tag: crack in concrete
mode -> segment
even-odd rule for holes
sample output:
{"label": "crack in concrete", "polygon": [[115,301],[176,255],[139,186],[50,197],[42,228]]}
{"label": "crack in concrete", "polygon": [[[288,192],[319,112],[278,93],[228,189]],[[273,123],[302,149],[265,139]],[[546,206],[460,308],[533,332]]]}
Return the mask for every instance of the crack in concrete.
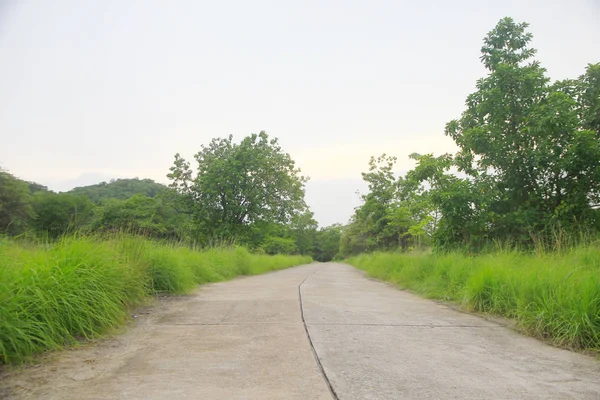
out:
{"label": "crack in concrete", "polygon": [[453,325],[431,324],[387,324],[365,323],[306,323],[310,326],[372,326],[395,327],[417,327],[440,328],[503,328],[499,325],[497,326],[481,325]]}
{"label": "crack in concrete", "polygon": [[222,323],[173,323],[169,324],[163,323],[158,326],[242,326],[263,325],[287,325],[292,326],[297,325],[297,323],[273,322],[259,322],[237,323]]}
{"label": "crack in concrete", "polygon": [[[364,323],[311,323],[307,322],[305,326],[371,326],[375,327],[379,326],[386,327],[416,327],[439,328],[504,328],[500,325],[496,326],[472,325],[450,325],[428,324],[386,324]],[[220,322],[216,323],[161,323],[160,326],[241,326],[264,325],[288,325],[292,326],[297,324],[292,322],[259,322],[237,323],[223,323]]]}
{"label": "crack in concrete", "polygon": [[340,400],[332,385],[325,371],[317,352],[315,348],[305,319],[302,298],[302,292],[301,288],[308,278],[316,274],[321,269],[317,269],[314,273],[307,276],[298,286],[298,297],[301,317],[304,328],[314,357],[321,374],[334,400]]}
{"label": "crack in concrete", "polygon": [[233,311],[234,310],[238,303],[234,303],[228,311],[223,317],[219,323],[219,324],[223,324],[223,323],[229,316]]}

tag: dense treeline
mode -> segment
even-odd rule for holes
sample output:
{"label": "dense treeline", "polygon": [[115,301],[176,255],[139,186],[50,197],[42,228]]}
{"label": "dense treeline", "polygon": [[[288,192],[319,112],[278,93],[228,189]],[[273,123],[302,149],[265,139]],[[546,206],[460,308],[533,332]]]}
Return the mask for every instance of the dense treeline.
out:
{"label": "dense treeline", "polygon": [[10,235],[36,235],[46,238],[55,239],[67,233],[82,231],[86,232],[111,231],[127,229],[160,238],[181,238],[179,225],[183,222],[165,195],[167,187],[148,179],[121,179],[90,186],[77,188],[68,192],[56,193],[39,184],[23,181],[6,171],[0,171],[0,231]]}
{"label": "dense treeline", "polygon": [[417,166],[403,177],[396,178],[393,171],[396,158],[385,155],[371,159],[368,172],[362,175],[370,188],[343,234],[340,251],[343,255],[356,254],[366,251],[416,247],[426,244],[442,249],[461,248],[479,250],[492,243],[523,247],[561,244],[566,236],[595,235],[600,227],[600,64],[590,64],[580,78],[551,82],[540,63],[533,58],[537,50],[528,47],[533,35],[526,31],[528,25],[504,17],[485,38],[480,58],[489,74],[477,82],[475,92],[468,96],[463,116],[446,124],[445,134],[454,140],[459,149],[457,153],[438,156],[412,154]]}
{"label": "dense treeline", "polygon": [[89,186],[76,188],[68,192],[56,193],[39,184],[23,181],[6,171],[0,171],[0,234],[34,236],[54,240],[72,232],[99,233],[127,231],[158,239],[165,239],[197,245],[238,244],[266,254],[297,254],[310,255],[321,261],[331,260],[337,255],[341,227],[337,225],[320,229],[304,201],[304,183],[308,179],[300,175],[289,155],[283,152],[276,139],[270,139],[264,131],[244,138],[239,144],[233,142],[232,137],[215,139],[194,157],[198,163],[195,177],[188,162],[177,155],[169,176],[172,182],[169,187],[147,179],[120,179]]}

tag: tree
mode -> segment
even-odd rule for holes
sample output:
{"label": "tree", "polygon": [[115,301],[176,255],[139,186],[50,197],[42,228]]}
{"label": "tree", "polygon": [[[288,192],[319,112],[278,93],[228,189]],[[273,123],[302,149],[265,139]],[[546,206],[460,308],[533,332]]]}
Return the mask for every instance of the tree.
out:
{"label": "tree", "polygon": [[368,183],[369,192],[362,196],[363,204],[357,208],[355,213],[356,219],[360,226],[360,230],[366,238],[366,242],[369,249],[384,249],[398,246],[398,236],[396,231],[390,227],[390,223],[391,209],[396,198],[397,194],[397,181],[392,169],[398,159],[384,154],[378,158],[372,157],[369,162],[369,171],[362,174],[363,180]]}
{"label": "tree", "polygon": [[362,195],[363,204],[356,208],[350,224],[343,232],[341,242],[341,249],[342,255],[356,254],[363,251],[384,250],[394,249],[398,247],[406,249],[410,246],[411,236],[409,229],[416,222],[413,216],[415,203],[409,203],[409,196],[406,190],[410,185],[401,177],[396,178],[393,169],[397,159],[384,154],[378,158],[371,157],[369,164],[369,171],[362,174],[363,180],[367,182],[369,190],[367,194]]}
{"label": "tree", "polygon": [[318,228],[318,224],[314,217],[314,213],[307,211],[294,217],[290,224],[291,237],[294,238],[299,253],[308,255],[313,253],[315,246],[315,235]]}
{"label": "tree", "polygon": [[95,206],[88,197],[66,193],[42,192],[35,193],[33,200],[33,207],[37,216],[30,224],[39,232],[43,232],[54,238],[61,236],[69,231],[77,231],[88,225],[93,219]]}
{"label": "tree", "polygon": [[592,131],[600,134],[600,63],[595,64],[589,64],[584,75],[580,76],[578,80],[569,82],[574,85],[574,96],[577,102],[577,108],[579,116],[582,122],[582,128]]}
{"label": "tree", "polygon": [[288,238],[268,236],[263,242],[260,247],[265,253],[270,255],[281,254],[288,254],[288,255],[297,253],[297,249],[298,250],[294,241],[292,238]]}
{"label": "tree", "polygon": [[510,18],[503,18],[484,39],[481,60],[489,74],[476,82],[476,91],[467,97],[465,110],[459,119],[448,122],[445,132],[460,148],[455,155],[411,155],[418,165],[404,177],[394,180],[392,169],[395,159],[386,156],[371,159],[369,172],[362,175],[369,184],[369,193],[363,196],[364,203],[357,208],[350,225],[343,229],[340,250],[345,256],[356,252],[397,247],[409,248],[417,243],[430,242],[439,248],[467,247],[477,251],[491,241],[499,241],[528,246],[540,239],[551,243],[556,230],[576,231],[600,228],[600,64],[589,64],[584,75],[576,79],[551,83],[540,63],[534,59],[537,50],[529,47],[532,37],[525,23],[516,23]]}
{"label": "tree", "polygon": [[270,139],[264,131],[247,137],[238,144],[234,143],[232,136],[214,139],[196,154],[197,171],[194,175],[188,162],[176,153],[174,164],[167,175],[172,182],[171,187],[184,196],[196,223],[210,237],[242,237],[247,234],[249,226],[256,223],[276,223],[287,224],[295,217],[308,210],[304,200],[304,185],[307,179],[300,174],[289,154],[283,152],[276,139]]}
{"label": "tree", "polygon": [[186,239],[189,232],[187,215],[178,213],[171,204],[171,198],[160,195],[155,197],[150,197],[139,194],[126,200],[112,199],[105,200],[99,208],[98,215],[93,227],[97,230],[104,231],[117,231],[124,230],[146,235],[157,238],[180,239]]}
{"label": "tree", "polygon": [[483,242],[487,239],[485,232],[482,215],[486,209],[485,197],[482,193],[487,193],[485,189],[477,188],[472,180],[455,176],[450,171],[454,164],[454,159],[449,153],[435,158],[432,154],[422,155],[413,154],[411,157],[417,161],[417,166],[406,174],[406,182],[426,182],[427,188],[412,186],[413,195],[417,200],[417,207],[413,209],[413,219],[418,222],[409,228],[410,233],[421,238],[427,235],[432,239],[434,245],[444,248],[470,245]]}
{"label": "tree", "polygon": [[31,204],[32,198],[29,188],[29,183],[21,180],[6,171],[0,169],[0,233],[15,234],[22,233],[26,229],[28,224],[31,219],[35,218],[35,213]]}
{"label": "tree", "polygon": [[316,233],[315,242],[315,249],[313,254],[313,258],[318,261],[324,262],[331,261],[340,255],[340,245],[342,225],[338,224],[333,224],[333,225],[319,229]]}
{"label": "tree", "polygon": [[[469,236],[478,229],[477,236],[491,239],[512,240],[523,243],[555,227],[577,229],[593,219],[592,202],[599,197],[600,134],[598,130],[599,100],[599,66],[589,66],[586,75],[575,81],[551,84],[539,62],[533,59],[536,51],[528,46],[533,36],[526,31],[527,23],[515,23],[511,18],[503,18],[484,40],[481,60],[489,72],[488,76],[477,81],[477,91],[468,96],[465,110],[460,119],[447,123],[446,134],[454,139],[460,150],[454,160],[459,170],[467,175],[467,180],[449,180],[442,190],[447,193],[448,199],[439,198],[438,202],[462,203],[462,226],[467,226],[468,230],[454,237],[453,241],[470,241]],[[447,226],[458,226],[447,211],[443,216]]]}

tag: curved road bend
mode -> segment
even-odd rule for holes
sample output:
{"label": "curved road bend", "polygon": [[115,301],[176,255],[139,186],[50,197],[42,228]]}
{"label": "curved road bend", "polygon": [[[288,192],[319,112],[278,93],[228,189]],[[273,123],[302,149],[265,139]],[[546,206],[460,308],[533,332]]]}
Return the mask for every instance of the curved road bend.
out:
{"label": "curved road bend", "polygon": [[0,395],[10,388],[14,398],[43,399],[315,399],[365,400],[375,399],[600,399],[600,360],[552,347],[476,316],[461,313],[365,277],[363,273],[347,265],[329,263],[302,266],[269,274],[202,286],[194,295],[153,308],[128,332],[98,345],[61,353],[41,366],[5,376],[0,386]]}

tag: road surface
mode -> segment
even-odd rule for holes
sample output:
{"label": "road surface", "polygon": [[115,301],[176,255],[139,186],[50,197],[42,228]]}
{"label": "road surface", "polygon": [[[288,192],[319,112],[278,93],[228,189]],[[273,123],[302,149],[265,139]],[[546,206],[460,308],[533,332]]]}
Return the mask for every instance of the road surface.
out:
{"label": "road surface", "polygon": [[269,274],[202,286],[194,295],[166,301],[163,305],[141,310],[134,327],[123,334],[97,344],[61,353],[37,367],[9,373],[0,384],[5,397],[10,389],[14,398],[43,399],[327,399],[356,400],[379,399],[600,399],[600,360],[552,347],[531,338],[525,337],[499,324],[454,310],[365,277],[363,273],[347,265],[329,263],[303,266]]}

